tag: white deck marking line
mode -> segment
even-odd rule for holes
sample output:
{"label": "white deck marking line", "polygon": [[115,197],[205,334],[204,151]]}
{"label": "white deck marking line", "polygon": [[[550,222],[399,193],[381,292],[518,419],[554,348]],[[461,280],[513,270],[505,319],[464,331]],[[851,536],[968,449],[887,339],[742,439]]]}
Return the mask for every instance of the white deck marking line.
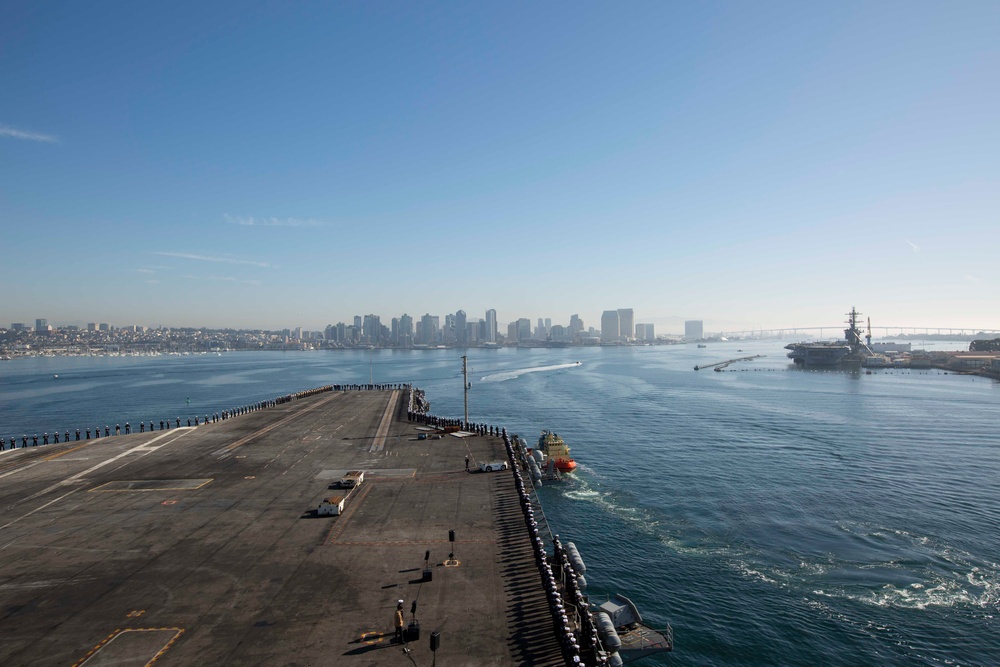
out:
{"label": "white deck marking line", "polygon": [[376,435],[372,445],[369,450],[370,453],[384,450],[385,441],[391,422],[392,414],[398,398],[399,390],[395,390],[391,392],[388,404],[384,412]]}
{"label": "white deck marking line", "polygon": [[6,473],[0,474],[0,478],[1,478],[18,473],[40,464],[43,461],[36,461],[15,469]]}
{"label": "white deck marking line", "polygon": [[[37,512],[42,510],[55,503],[60,501],[78,491],[80,489],[75,489],[53,500],[7,523],[0,527],[0,530],[5,529],[25,518]],[[8,543],[4,548],[9,545]]]}
{"label": "white deck marking line", "polygon": [[343,395],[341,394],[335,394],[327,398],[320,401],[304,409],[295,411],[278,421],[247,435],[240,439],[214,452],[210,455],[217,456],[221,459],[227,457],[229,453],[255,439],[266,434],[275,429],[324,405]]}
{"label": "white deck marking line", "polygon": [[168,444],[172,443],[191,432],[185,429],[170,441],[156,447],[148,447],[153,443],[174,434],[169,433],[164,433],[150,441],[123,452],[92,467],[68,477],[61,481],[26,498],[21,502],[26,502],[32,500],[64,486],[68,485],[85,476],[124,457],[137,452],[144,456],[149,454]]}

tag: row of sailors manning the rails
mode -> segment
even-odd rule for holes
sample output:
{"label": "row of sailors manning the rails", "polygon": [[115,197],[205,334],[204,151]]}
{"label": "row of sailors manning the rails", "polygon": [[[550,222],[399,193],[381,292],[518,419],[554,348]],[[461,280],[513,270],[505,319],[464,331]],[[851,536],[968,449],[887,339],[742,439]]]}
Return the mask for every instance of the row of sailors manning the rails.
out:
{"label": "row of sailors manning the rails", "polygon": [[[566,663],[572,665],[618,665],[622,662],[618,654],[599,651],[598,632],[589,613],[583,591],[587,587],[583,574],[585,568],[581,557],[572,542],[563,546],[557,537],[553,540],[555,556],[553,560],[558,564],[558,577],[548,558],[528,492],[517,466],[513,466],[514,478],[526,524],[529,530],[535,559],[546,593],[551,613]],[[324,498],[316,512],[321,515],[337,515],[343,511],[346,494]],[[347,494],[364,481],[364,471],[348,471],[338,483],[339,487],[348,489]],[[515,460],[514,449],[505,429],[496,429],[503,437],[509,461]],[[559,581],[563,581],[565,592],[561,592]],[[401,626],[397,618],[396,631],[400,632]],[[578,634],[573,628],[574,623],[580,628]]]}
{"label": "row of sailors manning the rails", "polygon": [[[236,416],[279,405],[319,393],[350,387],[373,389],[385,387],[401,387],[405,385],[328,385],[326,386],[261,401],[204,416],[203,423],[198,416],[185,419],[188,427],[220,422]],[[92,429],[75,429],[75,441],[88,440],[101,437],[101,428],[97,426]],[[42,442],[40,444],[38,433],[31,436],[31,446],[45,445],[50,444],[50,435],[46,432],[41,435]],[[171,419],[159,420],[159,430],[169,430],[171,426]],[[12,435],[9,439],[9,449],[18,448],[18,439]],[[51,440],[52,444],[60,444],[60,433],[56,429]],[[124,428],[125,435],[133,433],[131,423],[126,421]],[[28,447],[29,436],[21,435],[21,447]],[[119,423],[114,425],[114,435],[121,435],[123,429]],[[111,437],[111,427],[107,424],[104,428],[104,437]],[[8,449],[5,438],[0,438],[0,450]],[[64,442],[71,442],[70,430],[64,432]],[[139,433],[146,432],[146,424],[143,420],[139,425]],[[181,417],[176,417],[174,423],[176,428],[181,428]],[[150,419],[148,429],[151,432],[155,430],[155,422]]]}
{"label": "row of sailors manning the rails", "polygon": [[[236,408],[231,411],[224,411],[204,416],[204,423],[197,416],[193,419],[187,418],[185,423],[188,427],[217,422],[260,408],[253,407]],[[75,428],[75,441],[88,440],[92,438],[101,438],[101,427],[94,427],[93,429],[87,428],[83,431]],[[38,434],[34,434],[31,438],[31,446],[46,445],[50,444],[49,434],[44,432],[40,444]],[[171,420],[159,420],[159,430],[169,430],[171,426]],[[55,430],[51,440],[52,444],[60,444],[60,433]],[[122,435],[122,428],[120,424],[114,424],[114,436]],[[131,434],[133,430],[130,423],[126,421],[124,429],[126,435]],[[17,438],[9,437],[10,449],[17,448]],[[21,437],[21,447],[29,447],[27,434]],[[104,428],[104,437],[111,437],[111,427],[107,424]],[[146,430],[146,422],[140,422],[138,432],[143,434]],[[64,434],[64,442],[71,442],[70,432],[67,428]],[[156,430],[154,421],[150,419],[148,429],[151,433]],[[174,422],[176,428],[181,428],[181,418],[177,417]],[[0,438],[0,448],[3,448],[4,441]]]}
{"label": "row of sailors manning the rails", "polygon": [[[570,561],[570,553],[581,569],[585,569],[577,549],[569,543],[564,547],[556,535],[553,540],[554,554],[552,561],[557,562],[558,576],[548,557],[535,517],[531,499],[518,466],[513,466],[513,473],[521,507],[530,534],[534,556],[546,594],[552,618],[566,663],[572,665],[592,664],[597,665],[623,665],[621,658],[615,653],[600,650],[597,630],[587,609],[587,602],[583,592],[586,586],[582,570],[578,575]],[[510,460],[515,461],[515,452],[510,438],[505,429],[501,433]],[[578,626],[578,632],[574,631],[571,618]],[[559,581],[564,583],[564,592],[560,591]]]}
{"label": "row of sailors manning the rails", "polygon": [[[584,592],[587,583],[584,577],[586,569],[578,550],[572,542],[562,544],[556,535],[553,540],[553,558],[548,558],[536,519],[529,491],[517,466],[513,466],[513,473],[521,507],[529,533],[535,559],[544,587],[564,658],[569,665],[620,665],[624,662],[617,650],[623,645],[616,631],[616,624],[604,607],[614,609],[625,605],[608,603],[592,616]],[[316,514],[335,515],[343,513],[344,503],[350,493],[364,481],[364,471],[347,471],[336,485],[347,493],[323,499]],[[505,429],[484,426],[484,431],[502,434],[509,461],[516,460],[514,446]],[[539,443],[542,448],[547,435],[559,437],[544,431]],[[629,607],[633,607],[634,617],[638,620],[638,613],[627,599],[621,598]],[[518,448],[523,446],[523,440],[517,439]]]}
{"label": "row of sailors manning the rails", "polygon": [[[545,552],[529,494],[519,470],[514,466],[515,481],[535,555],[546,590],[554,622],[562,640],[563,652],[568,664],[605,665],[617,666],[624,664],[626,653],[630,661],[654,653],[671,651],[673,647],[672,631],[668,626],[664,631],[655,630],[645,625],[635,605],[627,598],[618,594],[604,603],[592,615],[584,592],[588,586],[584,576],[586,568],[578,550],[572,542],[561,543],[557,534],[553,538],[553,555],[550,560]],[[569,472],[577,466],[568,456],[569,449],[556,434],[544,430],[538,444],[550,464],[564,456],[572,466],[564,465],[563,472]],[[504,440],[510,459],[514,461],[515,451],[514,445],[504,432]],[[526,449],[523,439],[518,438],[514,441],[519,449]],[[537,449],[526,459],[530,465],[539,453]],[[528,465],[534,478],[536,467]],[[557,585],[563,583],[562,593]],[[576,632],[571,621],[576,623]]]}

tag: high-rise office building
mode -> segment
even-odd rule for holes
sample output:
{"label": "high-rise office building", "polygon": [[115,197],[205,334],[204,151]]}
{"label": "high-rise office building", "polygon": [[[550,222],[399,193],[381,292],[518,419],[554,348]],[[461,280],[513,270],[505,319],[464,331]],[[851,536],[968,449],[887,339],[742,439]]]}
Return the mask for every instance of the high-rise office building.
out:
{"label": "high-rise office building", "polygon": [[426,314],[421,319],[421,323],[420,342],[428,345],[436,343],[439,329],[439,317]]}
{"label": "high-rise office building", "polygon": [[571,339],[576,337],[580,333],[584,331],[584,323],[578,314],[573,314],[570,319],[569,330],[569,336]]}
{"label": "high-rise office building", "polygon": [[531,321],[527,318],[519,318],[517,321],[517,341],[528,340],[531,338]]}
{"label": "high-rise office building", "polygon": [[640,323],[635,325],[635,337],[637,340],[648,341],[654,341],[655,339],[654,325],[650,323],[646,324]]}
{"label": "high-rise office building", "polygon": [[464,310],[459,309],[455,314],[454,326],[455,334],[455,341],[458,345],[463,346],[467,345],[469,341],[469,338],[467,330],[467,315]]}
{"label": "high-rise office building", "polygon": [[619,339],[620,335],[620,319],[618,310],[603,311],[601,322],[601,338],[602,342],[613,342]]}
{"label": "high-rise office building", "polygon": [[486,311],[485,326],[486,330],[485,334],[485,342],[496,343],[497,339],[497,328],[496,313],[495,309],[490,309]]}
{"label": "high-rise office building", "polygon": [[402,346],[412,346],[414,339],[413,318],[405,313],[399,318],[399,339],[397,343]]}
{"label": "high-rise office building", "polygon": [[634,337],[635,326],[634,321],[634,309],[628,308],[626,309],[618,309],[619,319],[619,336],[624,340],[632,340]]}
{"label": "high-rise office building", "polygon": [[381,327],[380,316],[372,314],[364,315],[362,329],[362,340],[367,343],[373,345],[379,345],[381,342]]}
{"label": "high-rise office building", "polygon": [[694,321],[685,321],[685,339],[690,340],[699,340],[704,338],[703,327],[703,321],[698,320]]}
{"label": "high-rise office building", "polygon": [[97,331],[97,324],[92,322],[87,324],[87,331],[92,332]]}
{"label": "high-rise office building", "polygon": [[43,318],[37,318],[35,324],[35,332],[47,332],[48,328],[47,319]]}
{"label": "high-rise office building", "polygon": [[445,316],[444,325],[441,332],[441,341],[448,344],[454,343],[456,339],[455,328],[455,314],[449,314]]}

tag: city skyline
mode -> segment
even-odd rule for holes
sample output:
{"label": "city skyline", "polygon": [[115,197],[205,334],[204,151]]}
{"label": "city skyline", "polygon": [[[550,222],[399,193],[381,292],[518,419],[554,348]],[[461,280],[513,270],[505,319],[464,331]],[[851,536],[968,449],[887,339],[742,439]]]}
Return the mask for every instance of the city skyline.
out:
{"label": "city skyline", "polygon": [[837,325],[854,305],[878,326],[1000,328],[1000,267],[990,238],[1000,222],[1000,96],[995,28],[1000,21],[1000,4],[974,0],[960,5],[871,3],[818,7],[794,2],[578,6],[570,3],[455,6],[251,4],[240,9],[202,3],[17,6],[0,26],[0,84],[8,94],[0,116],[0,242],[5,251],[0,322],[121,322],[148,326],[318,329],[359,314],[419,313],[496,310],[503,320],[550,318],[564,326],[574,312],[591,324],[616,303],[627,303],[659,332],[682,331],[685,320],[703,319],[706,331]]}

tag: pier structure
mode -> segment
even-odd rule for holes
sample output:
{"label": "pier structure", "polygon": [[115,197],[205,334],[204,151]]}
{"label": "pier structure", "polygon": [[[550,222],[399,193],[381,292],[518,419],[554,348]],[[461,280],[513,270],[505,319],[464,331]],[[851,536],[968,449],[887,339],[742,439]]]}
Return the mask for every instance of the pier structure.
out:
{"label": "pier structure", "polygon": [[[446,433],[423,417],[424,398],[407,387],[347,390],[332,386],[199,425],[0,452],[0,637],[0,664],[31,665],[313,665],[431,664],[466,665],[564,665],[578,647],[568,646],[561,614],[552,614],[565,603],[539,575],[546,559],[518,471],[478,472],[475,463],[511,456],[499,427]],[[403,600],[404,643],[394,643],[394,612]],[[317,511],[323,505],[341,510],[330,515]]]}

